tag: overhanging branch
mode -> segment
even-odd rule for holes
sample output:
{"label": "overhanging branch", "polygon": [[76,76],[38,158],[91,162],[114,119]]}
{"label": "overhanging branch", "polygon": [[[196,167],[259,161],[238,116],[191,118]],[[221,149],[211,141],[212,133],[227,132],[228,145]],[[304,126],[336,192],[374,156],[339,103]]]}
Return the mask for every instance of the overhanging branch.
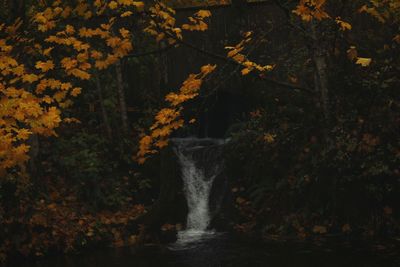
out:
{"label": "overhanging branch", "polygon": [[140,53],[134,53],[126,55],[124,58],[131,58],[147,56],[156,54],[160,54],[166,52],[170,49],[174,47],[174,45],[169,45],[163,48],[151,51]]}
{"label": "overhanging branch", "polygon": [[[209,57],[217,59],[228,63],[232,65],[239,66],[237,65],[242,66],[241,64],[226,56],[225,56],[208,51],[183,40],[179,39],[172,35],[167,32],[165,32],[168,37],[172,38],[178,42],[178,43],[194,50]],[[277,80],[271,78],[263,77],[258,76],[260,75],[256,75],[254,76],[264,81],[269,82],[273,84],[278,85],[282,87],[289,88],[305,92],[309,94],[314,94],[314,91],[308,88],[307,88],[286,82]]]}
{"label": "overhanging branch", "polygon": [[[174,10],[179,11],[194,11],[202,9],[214,10],[219,9],[232,8],[232,4],[216,4],[214,5],[202,5],[194,6],[178,7],[174,7]],[[259,1],[250,1],[252,2],[247,1],[247,3],[243,6],[248,7],[252,7],[263,6],[267,5],[274,4],[273,1],[269,0],[261,0]]]}

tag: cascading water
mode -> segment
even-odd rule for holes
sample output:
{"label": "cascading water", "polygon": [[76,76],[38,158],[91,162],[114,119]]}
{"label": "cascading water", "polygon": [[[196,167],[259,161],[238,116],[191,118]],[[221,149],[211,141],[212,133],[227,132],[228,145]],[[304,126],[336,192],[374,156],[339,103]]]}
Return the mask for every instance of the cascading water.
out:
{"label": "cascading water", "polygon": [[224,140],[216,139],[207,139],[185,138],[183,139],[173,139],[175,146],[175,152],[178,157],[181,167],[182,176],[184,187],[184,192],[186,197],[188,208],[188,212],[186,226],[185,230],[178,232],[178,239],[175,244],[175,248],[180,247],[185,247],[189,244],[215,236],[215,232],[208,229],[211,220],[210,205],[210,192],[214,180],[221,171],[221,164],[213,156],[217,155],[213,149],[224,143]]}
{"label": "cascading water", "polygon": [[185,191],[188,207],[189,212],[188,212],[186,229],[191,230],[195,230],[202,231],[206,230],[209,224],[210,219],[209,210],[208,203],[209,205],[209,194],[211,186],[215,176],[213,176],[208,179],[207,180],[205,176],[204,171],[196,167],[195,162],[188,156],[179,151],[178,154],[179,159],[182,166],[182,176],[184,180]]}

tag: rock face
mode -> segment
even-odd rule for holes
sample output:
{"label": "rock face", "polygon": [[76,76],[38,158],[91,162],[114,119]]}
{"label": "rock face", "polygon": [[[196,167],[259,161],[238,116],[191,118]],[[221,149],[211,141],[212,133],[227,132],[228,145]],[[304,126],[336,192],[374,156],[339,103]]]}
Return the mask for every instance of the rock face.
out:
{"label": "rock face", "polygon": [[168,147],[162,151],[160,157],[160,186],[158,198],[152,206],[148,213],[138,219],[135,223],[145,225],[147,229],[153,232],[158,232],[163,224],[168,223],[173,224],[185,221],[187,210],[186,200],[182,190],[183,186],[180,176],[181,170],[178,159],[172,147]]}
{"label": "rock face", "polygon": [[226,231],[230,230],[235,212],[234,207],[234,203],[230,189],[230,181],[225,172],[223,172],[215,178],[211,191],[210,196],[210,207],[212,220],[210,226],[218,231]]}

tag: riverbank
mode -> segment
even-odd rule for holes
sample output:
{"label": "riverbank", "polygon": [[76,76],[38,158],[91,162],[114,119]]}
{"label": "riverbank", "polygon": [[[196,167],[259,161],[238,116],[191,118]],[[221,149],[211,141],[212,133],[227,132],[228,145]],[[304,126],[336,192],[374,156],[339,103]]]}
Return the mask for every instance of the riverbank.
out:
{"label": "riverbank", "polygon": [[197,267],[230,266],[234,267],[245,266],[253,267],[261,266],[282,267],[296,266],[341,267],[382,267],[396,267],[400,262],[398,256],[379,252],[372,253],[365,250],[334,245],[324,246],[309,243],[290,241],[261,241],[228,234],[220,234],[212,238],[193,243],[191,247],[179,249],[172,249],[167,245],[147,245],[136,247],[113,248],[109,249],[100,248],[88,250],[81,254],[55,255],[33,261],[19,261],[17,265],[11,266],[30,267],[106,267],[110,266],[119,267],[133,265],[139,267],[165,266],[184,267],[192,266]]}
{"label": "riverbank", "polygon": [[83,251],[87,248],[100,247],[119,247],[135,245],[138,241],[138,236],[139,230],[138,226],[132,223],[138,217],[146,212],[144,206],[139,204],[129,203],[117,210],[111,210],[95,211],[80,201],[73,195],[62,197],[57,192],[53,192],[48,199],[44,198],[32,203],[22,204],[20,208],[21,215],[2,218],[0,231],[2,241],[0,245],[0,262],[6,262],[8,258],[14,259],[21,257],[31,258],[33,259],[57,253],[74,253]]}
{"label": "riverbank", "polygon": [[[88,234],[86,226],[82,226],[76,237],[87,241],[80,243],[74,242],[75,247],[68,250],[60,250],[60,245],[49,247],[41,253],[24,254],[20,251],[12,255],[4,266],[37,267],[55,266],[59,267],[125,266],[133,262],[139,267],[150,266],[240,266],[238,262],[245,266],[265,266],[261,263],[274,261],[271,266],[284,267],[296,261],[300,262],[295,266],[306,266],[307,262],[314,262],[320,264],[312,266],[332,266],[395,267],[400,265],[400,238],[382,239],[352,239],[348,235],[318,234],[302,239],[295,235],[262,235],[258,232],[212,232],[205,238],[196,238],[187,243],[175,245],[178,231],[183,226],[166,224],[158,233],[147,233],[143,240],[139,240],[139,233],[128,227],[129,223],[120,222],[121,217],[115,217],[112,222],[105,221],[104,225],[98,225],[92,234]],[[206,256],[212,258],[212,264],[226,262],[227,265],[198,265],[204,263],[202,258]],[[180,258],[188,253],[196,260],[187,262],[190,257]],[[44,245],[36,242],[37,248],[45,249]],[[293,261],[286,261],[286,257],[293,257]],[[47,244],[54,244],[55,240],[49,240]],[[242,253],[246,254],[242,257],[237,257]],[[217,256],[211,256],[214,251]],[[323,260],[330,257],[330,261]],[[210,249],[204,249],[210,245]],[[245,265],[252,263],[256,265]]]}

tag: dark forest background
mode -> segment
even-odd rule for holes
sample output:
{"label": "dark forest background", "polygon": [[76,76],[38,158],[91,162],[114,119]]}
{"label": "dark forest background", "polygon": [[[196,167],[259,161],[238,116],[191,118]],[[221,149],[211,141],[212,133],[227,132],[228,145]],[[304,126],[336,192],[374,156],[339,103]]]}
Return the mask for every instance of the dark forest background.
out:
{"label": "dark forest background", "polygon": [[[43,255],[53,251],[78,251],[83,247],[112,245],[117,246],[142,243],[162,237],[165,232],[181,228],[184,223],[184,207],[176,212],[176,201],[182,198],[180,185],[175,176],[179,176],[169,146],[140,166],[134,159],[141,135],[152,125],[154,116],[165,104],[164,96],[178,89],[190,73],[196,73],[204,64],[217,64],[218,68],[201,88],[199,96],[184,105],[184,116],[197,120],[173,133],[172,137],[201,137],[226,138],[230,140],[221,156],[229,182],[229,211],[224,216],[225,228],[242,233],[260,233],[263,238],[293,238],[303,240],[331,236],[345,239],[394,240],[399,236],[400,164],[399,39],[399,7],[386,10],[383,5],[378,11],[390,13],[384,23],[368,13],[358,11],[364,5],[370,5],[370,1],[327,1],[325,8],[333,18],[339,17],[351,25],[353,29],[343,31],[335,21],[328,20],[306,23],[293,13],[299,1],[277,1],[247,3],[240,1],[208,7],[212,13],[207,31],[186,33],[178,48],[163,41],[156,42],[133,23],[131,27],[137,50],[122,59],[120,64],[103,71],[95,78],[84,82],[85,89],[74,101],[74,105],[62,111],[67,115],[79,119],[81,123],[63,124],[57,129],[57,137],[30,137],[30,158],[24,176],[20,171],[10,170],[0,181],[0,258],[10,255]],[[266,73],[241,74],[241,67],[227,57],[225,47],[239,43],[247,31],[253,31],[253,39],[246,49],[246,54],[256,63],[274,65],[274,69]],[[27,15],[35,1],[3,1],[2,22]],[[183,21],[201,7],[176,4],[177,21]],[[355,63],[357,56],[373,60],[366,66]],[[154,203],[164,202],[162,208],[154,208]]]}

